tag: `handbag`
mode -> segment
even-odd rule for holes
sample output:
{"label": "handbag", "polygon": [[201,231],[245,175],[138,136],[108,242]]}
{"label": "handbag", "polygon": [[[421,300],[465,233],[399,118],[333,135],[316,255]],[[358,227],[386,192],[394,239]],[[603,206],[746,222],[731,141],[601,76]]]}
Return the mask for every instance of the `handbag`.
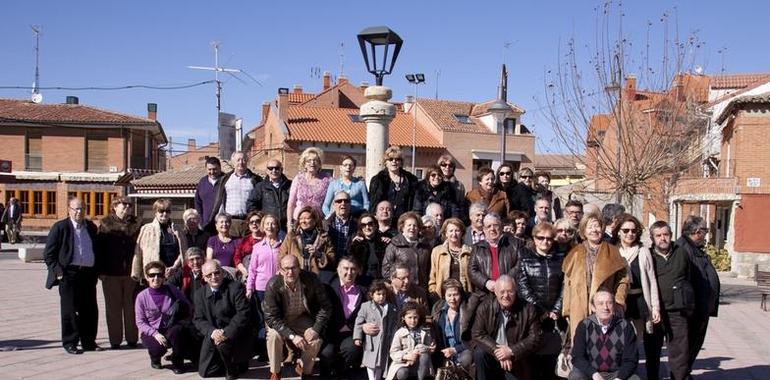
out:
{"label": "handbag", "polygon": [[463,367],[458,365],[451,360],[447,360],[444,366],[438,369],[436,373],[435,380],[471,380],[473,379],[469,372]]}
{"label": "handbag", "polygon": [[564,378],[568,378],[573,366],[572,367],[571,346],[572,344],[570,336],[570,330],[568,327],[562,334],[562,347],[561,351],[558,356],[555,370],[555,374],[559,377]]}

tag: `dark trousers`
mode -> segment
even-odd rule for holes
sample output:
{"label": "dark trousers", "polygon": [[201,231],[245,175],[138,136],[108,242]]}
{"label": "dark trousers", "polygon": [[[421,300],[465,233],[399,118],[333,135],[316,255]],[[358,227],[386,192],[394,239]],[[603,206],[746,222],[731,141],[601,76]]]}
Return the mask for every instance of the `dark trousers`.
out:
{"label": "dark trousers", "polygon": [[62,343],[64,347],[77,347],[79,341],[84,349],[91,349],[96,346],[95,339],[97,334],[98,320],[98,311],[96,297],[96,290],[97,278],[96,271],[92,268],[69,266],[64,269],[63,276],[58,286],[60,297]]}
{"label": "dark trousers", "polygon": [[[179,339],[182,329],[182,325],[174,325],[162,334],[168,342],[169,346],[173,349],[174,356],[171,361],[175,364],[181,364],[183,360],[181,354],[180,339]],[[159,362],[163,356],[168,350],[168,347],[162,345],[152,336],[147,336],[142,333],[141,338],[143,346],[147,348],[151,361],[155,362]]]}
{"label": "dark trousers", "polygon": [[178,337],[179,345],[179,352],[175,349],[174,351],[179,353],[182,358],[190,360],[195,366],[199,361],[202,345],[204,337],[194,325],[189,321],[184,321]]}
{"label": "dark trousers", "polygon": [[689,369],[692,370],[695,361],[704,343],[708,325],[709,317],[705,316],[693,316],[689,321],[688,328],[689,350]]}
{"label": "dark trousers", "polygon": [[214,352],[209,352],[208,354],[213,356],[206,367],[202,366],[204,352],[201,353],[201,363],[199,366],[199,375],[202,377],[216,377],[224,375],[235,375],[240,372],[238,366],[240,363],[236,363],[233,359],[234,344],[230,341],[226,341],[216,346],[212,342],[209,348]]}
{"label": "dark trousers", "polygon": [[474,352],[474,360],[476,364],[476,380],[482,380],[493,379],[498,380],[502,378],[506,380],[519,380],[511,372],[505,371],[501,368],[500,363],[495,357],[481,348],[477,347]]}
{"label": "dark trousers", "polygon": [[109,341],[111,345],[119,345],[122,343],[125,330],[125,338],[127,343],[136,344],[138,340],[138,329],[136,325],[134,305],[138,287],[137,282],[133,280],[130,276],[101,276],[105,305],[105,312],[108,331]]}
{"label": "dark trousers", "polygon": [[[328,376],[333,373],[338,376],[354,378],[365,377],[361,371],[362,349],[353,344],[352,332],[335,333],[336,336],[325,341],[319,353],[321,376]],[[359,375],[355,377],[354,373]]]}
{"label": "dark trousers", "polygon": [[688,317],[681,312],[674,312],[668,313],[664,311],[662,314],[662,322],[655,325],[652,334],[644,334],[644,345],[646,361],[647,378],[656,380],[660,378],[660,359],[663,342],[665,337],[668,350],[668,366],[670,370],[670,375],[672,380],[686,379],[690,372],[689,360]]}
{"label": "dark trousers", "polygon": [[558,354],[548,355],[535,354],[535,355],[530,356],[531,379],[555,380],[558,378],[555,372],[558,356]]}

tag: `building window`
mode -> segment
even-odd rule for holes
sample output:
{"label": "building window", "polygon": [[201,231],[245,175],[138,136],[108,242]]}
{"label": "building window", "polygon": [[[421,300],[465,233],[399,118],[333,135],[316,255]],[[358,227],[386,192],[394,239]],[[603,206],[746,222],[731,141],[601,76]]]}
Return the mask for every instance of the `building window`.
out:
{"label": "building window", "polygon": [[94,211],[96,215],[102,215],[106,214],[105,211],[105,193],[98,192],[94,194],[95,198],[94,203],[95,201],[95,209]]}
{"label": "building window", "polygon": [[43,200],[43,191],[33,191],[32,194],[32,213],[38,215],[43,214],[44,205]]}
{"label": "building window", "polygon": [[28,131],[27,134],[25,144],[25,169],[29,171],[42,171],[42,134],[38,131]]}
{"label": "building window", "polygon": [[19,191],[19,195],[18,199],[21,206],[22,214],[29,214],[30,212],[30,196],[29,191]]}
{"label": "building window", "polygon": [[515,135],[516,123],[516,119],[514,118],[508,118],[504,120],[505,132],[506,135]]}
{"label": "building window", "polygon": [[461,114],[453,114],[454,118],[459,122],[463,124],[473,124],[473,122],[471,120],[469,115]]}
{"label": "building window", "polygon": [[107,161],[107,138],[91,137],[87,137],[87,172],[107,172],[108,168]]}
{"label": "building window", "polygon": [[415,169],[415,173],[414,173],[417,178],[422,179],[423,179],[423,175],[424,173],[423,169]]}
{"label": "building window", "polygon": [[57,202],[56,192],[54,191],[47,191],[46,193],[45,206],[46,210],[45,214],[48,215],[57,215],[56,200]]}
{"label": "building window", "polygon": [[492,161],[493,160],[474,159],[472,165],[473,170],[472,173],[472,189],[478,186],[477,176],[478,176],[479,169],[486,167],[491,169]]}
{"label": "building window", "polygon": [[76,197],[82,201],[85,215],[90,218],[94,218],[106,216],[109,212],[109,205],[112,199],[118,196],[118,194],[114,192],[95,192],[84,191],[82,192],[69,192],[68,197]]}

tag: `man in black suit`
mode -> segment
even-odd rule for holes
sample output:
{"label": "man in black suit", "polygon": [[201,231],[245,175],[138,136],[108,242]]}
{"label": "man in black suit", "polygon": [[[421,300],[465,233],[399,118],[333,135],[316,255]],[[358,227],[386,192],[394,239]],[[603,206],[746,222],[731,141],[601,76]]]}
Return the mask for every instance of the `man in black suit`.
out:
{"label": "man in black suit", "polygon": [[103,349],[95,344],[98,322],[98,313],[96,295],[97,274],[94,267],[95,257],[93,246],[96,236],[97,229],[94,223],[83,218],[85,212],[81,199],[70,198],[68,202],[68,218],[55,223],[49,233],[44,251],[44,257],[48,272],[46,285],[47,290],[58,285],[61,305],[62,344],[68,354],[79,354],[83,352],[77,349],[79,341],[84,351],[99,351]]}
{"label": "man in black suit", "polygon": [[218,260],[210,260],[203,265],[202,272],[204,278],[208,285],[198,290],[195,294],[194,308],[195,307],[194,323],[204,338],[200,353],[199,366],[198,370],[201,377],[208,377],[225,375],[226,379],[235,379],[242,372],[248,369],[248,363],[252,355],[252,340],[250,320],[250,308],[245,296],[245,288],[240,282],[227,278]]}

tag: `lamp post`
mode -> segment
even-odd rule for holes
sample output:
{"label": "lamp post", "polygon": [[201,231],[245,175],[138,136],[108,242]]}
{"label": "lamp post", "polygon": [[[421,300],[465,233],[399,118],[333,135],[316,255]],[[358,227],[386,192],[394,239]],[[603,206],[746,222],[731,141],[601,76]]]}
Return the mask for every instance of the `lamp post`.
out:
{"label": "lamp post", "polygon": [[395,116],[396,110],[394,105],[387,102],[392,96],[392,90],[382,85],[384,76],[391,73],[403,43],[402,39],[392,30],[384,26],[366,28],[360,32],[357,37],[368,72],[374,75],[376,80],[376,85],[368,87],[363,95],[370,101],[360,106],[360,117],[366,124],[366,179],[368,184],[374,175],[382,169],[382,158],[388,144],[388,132],[389,124]]}
{"label": "lamp post", "polygon": [[488,109],[488,111],[492,116],[494,120],[496,126],[501,137],[500,150],[500,164],[503,164],[505,161],[506,143],[506,139],[505,126],[504,124],[507,114],[511,109],[507,103],[501,99],[497,99],[496,101],[492,103]]}
{"label": "lamp post", "polygon": [[408,82],[414,85],[414,102],[412,106],[413,110],[413,114],[412,147],[411,171],[414,175],[415,171],[416,147],[416,110],[416,105],[418,97],[418,84],[425,84],[425,75],[422,73],[416,73],[414,74],[408,74],[405,76]]}

